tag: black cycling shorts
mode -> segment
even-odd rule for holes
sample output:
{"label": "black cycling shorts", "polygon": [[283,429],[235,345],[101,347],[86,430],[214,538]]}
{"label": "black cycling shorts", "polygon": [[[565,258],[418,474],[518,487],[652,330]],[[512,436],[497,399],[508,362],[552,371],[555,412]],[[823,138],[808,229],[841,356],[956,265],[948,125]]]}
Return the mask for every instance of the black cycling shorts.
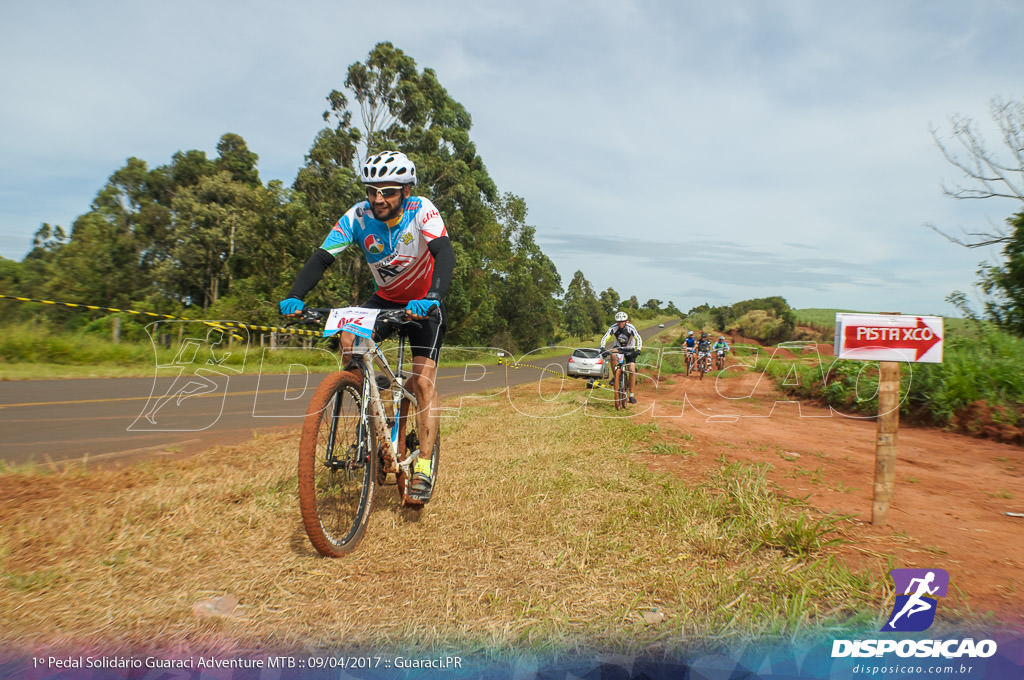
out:
{"label": "black cycling shorts", "polygon": [[[440,352],[446,330],[446,310],[443,302],[439,302],[440,315],[436,316],[432,315],[418,321],[419,325],[411,324],[401,329],[408,339],[411,352],[414,357],[419,356],[429,358],[436,364],[439,360]],[[384,299],[375,294],[362,306],[367,308],[388,310],[395,309],[405,309],[407,303],[398,303]],[[385,331],[379,340],[383,340],[395,330],[392,328]]]}

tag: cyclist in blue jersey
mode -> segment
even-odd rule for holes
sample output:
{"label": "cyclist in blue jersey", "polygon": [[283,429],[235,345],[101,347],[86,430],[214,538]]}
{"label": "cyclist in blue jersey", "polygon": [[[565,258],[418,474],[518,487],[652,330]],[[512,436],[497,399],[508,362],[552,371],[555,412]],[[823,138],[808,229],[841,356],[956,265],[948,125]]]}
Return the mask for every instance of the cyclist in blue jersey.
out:
{"label": "cyclist in blue jersey", "polygon": [[614,338],[613,351],[620,350],[626,350],[626,372],[629,378],[629,402],[633,404],[637,403],[634,393],[636,369],[635,358],[642,348],[642,339],[636,328],[628,322],[628,314],[621,311],[614,316],[615,322],[602,337],[599,345],[602,349],[609,338]]}
{"label": "cyclist in blue jersey", "polygon": [[696,350],[697,341],[694,334],[694,331],[689,330],[683,344],[684,351],[689,354],[694,354]]}
{"label": "cyclist in blue jersey", "polygon": [[[412,195],[412,188],[417,179],[415,165],[405,154],[391,150],[369,156],[361,168],[367,198],[351,207],[337,222],[298,274],[287,298],[279,303],[281,314],[298,315],[304,307],[303,298],[320,280],[337,255],[353,243],[362,250],[378,289],[362,306],[377,309],[406,309],[410,317],[421,323],[406,330],[413,359],[413,367],[408,386],[422,407],[416,415],[421,451],[431,452],[439,429],[439,414],[435,384],[437,364],[446,328],[446,313],[443,300],[452,280],[455,261],[453,248],[440,213],[429,199]],[[430,499],[434,480],[430,455],[416,458],[410,488],[411,499],[425,503]],[[342,359],[349,360],[354,338],[350,333],[341,333]]]}

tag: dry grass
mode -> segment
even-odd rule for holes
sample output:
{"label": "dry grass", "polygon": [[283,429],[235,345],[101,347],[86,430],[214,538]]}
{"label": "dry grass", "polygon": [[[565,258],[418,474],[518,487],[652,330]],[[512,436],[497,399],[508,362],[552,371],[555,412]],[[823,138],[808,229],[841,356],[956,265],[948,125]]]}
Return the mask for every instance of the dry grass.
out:
{"label": "dry grass", "polygon": [[[298,432],[213,450],[183,461],[166,461],[121,469],[9,470],[0,475],[0,645],[25,650],[38,646],[203,652],[380,648],[454,649],[464,653],[501,653],[525,649],[555,651],[674,649],[729,636],[784,635],[850,620],[866,607],[875,612],[881,595],[863,578],[827,561],[765,545],[763,519],[746,515],[777,502],[748,474],[727,466],[713,483],[696,490],[633,462],[633,453],[650,445],[657,429],[622,419],[584,415],[581,392],[538,400],[535,387],[515,389],[514,406],[504,399],[487,399],[444,421],[440,490],[419,519],[396,507],[393,486],[381,487],[366,537],[353,556],[334,561],[317,557],[305,536],[298,515],[295,474]],[[231,616],[202,618],[192,612],[198,600],[233,595],[241,603]],[[599,405],[590,415],[615,415]]]}

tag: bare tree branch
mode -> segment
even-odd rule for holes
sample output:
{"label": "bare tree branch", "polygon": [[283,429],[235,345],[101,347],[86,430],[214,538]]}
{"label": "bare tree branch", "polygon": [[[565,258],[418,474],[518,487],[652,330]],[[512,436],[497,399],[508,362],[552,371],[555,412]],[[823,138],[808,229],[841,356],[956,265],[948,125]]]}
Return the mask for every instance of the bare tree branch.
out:
{"label": "bare tree branch", "polygon": [[[992,198],[1014,199],[1024,202],[1024,101],[1004,101],[997,98],[991,101],[991,117],[998,127],[1005,147],[1003,154],[998,155],[989,150],[983,137],[972,119],[962,116],[953,116],[950,121],[952,132],[951,140],[943,140],[937,128],[930,129],[933,139],[946,160],[964,174],[965,181],[951,185],[941,184],[944,195],[960,200],[978,200]],[[951,236],[933,225],[925,225],[954,243],[966,247],[973,248],[1009,242],[1011,238],[1008,232],[998,228],[991,232],[963,232],[972,241]]]}
{"label": "bare tree branch", "polygon": [[981,238],[981,241],[966,241],[951,235],[941,230],[933,224],[927,223],[925,226],[950,241],[958,245],[968,248],[976,248],[1005,243],[1009,243],[1012,239],[1011,235],[1007,234],[997,234],[981,232],[964,232],[964,236]]}

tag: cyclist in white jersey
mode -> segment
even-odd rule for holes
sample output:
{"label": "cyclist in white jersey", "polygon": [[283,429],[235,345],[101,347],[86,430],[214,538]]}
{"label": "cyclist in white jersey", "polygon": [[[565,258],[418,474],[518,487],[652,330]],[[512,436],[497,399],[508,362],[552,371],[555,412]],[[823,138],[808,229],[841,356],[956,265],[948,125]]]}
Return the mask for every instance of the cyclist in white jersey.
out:
{"label": "cyclist in white jersey", "polygon": [[[416,182],[415,164],[401,152],[387,151],[368,157],[362,168],[362,178],[368,198],[351,207],[337,222],[297,276],[287,299],[280,301],[280,312],[285,315],[298,315],[304,307],[303,298],[319,281],[336,256],[353,243],[360,248],[371,270],[378,290],[361,306],[379,309],[405,308],[420,324],[406,329],[413,358],[413,373],[407,385],[423,407],[417,415],[421,451],[431,451],[439,429],[439,415],[435,385],[437,363],[446,328],[443,299],[453,278],[455,255],[445,225],[437,209],[429,199],[412,195],[412,187]],[[424,503],[430,499],[433,483],[430,455],[416,458],[410,487],[411,497]],[[354,338],[350,333],[341,333],[342,357],[348,362]]]}
{"label": "cyclist in white jersey", "polygon": [[599,343],[602,349],[609,338],[615,337],[613,348],[628,349],[626,368],[629,379],[629,402],[633,404],[637,403],[634,394],[636,369],[635,358],[642,348],[642,339],[636,328],[628,322],[628,313],[620,311],[615,316],[615,322],[604,335]]}

